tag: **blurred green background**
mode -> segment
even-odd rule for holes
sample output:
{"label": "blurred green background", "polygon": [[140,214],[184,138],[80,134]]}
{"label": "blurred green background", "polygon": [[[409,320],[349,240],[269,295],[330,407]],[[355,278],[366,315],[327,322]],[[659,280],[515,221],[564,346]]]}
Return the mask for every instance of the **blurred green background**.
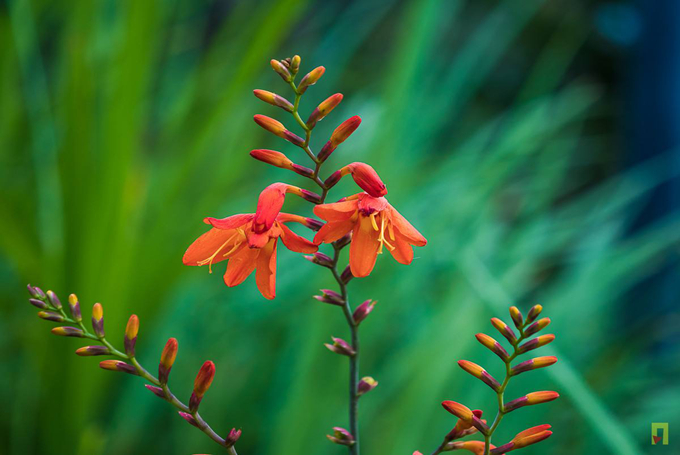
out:
{"label": "blurred green background", "polygon": [[[649,56],[673,77],[673,55],[643,52],[645,11],[623,3],[533,0],[215,1],[0,1],[0,281],[2,285],[0,331],[0,454],[27,454],[220,453],[217,446],[177,416],[172,408],[146,391],[139,379],[99,370],[97,358],[76,358],[79,340],[54,338],[26,301],[26,282],[54,290],[63,298],[77,292],[88,316],[91,303],[103,302],[109,339],[121,344],[125,321],[133,311],[142,319],[137,353],[152,371],[167,337],[177,336],[181,348],[170,382],[177,394],[188,400],[195,372],[206,358],[216,362],[218,373],[201,411],[219,433],[242,427],[241,454],[344,454],[324,438],[333,425],[346,426],[346,362],[322,347],[331,335],[348,335],[341,311],[310,299],[319,288],[332,286],[328,273],[286,250],[279,252],[278,299],[265,302],[251,279],[234,290],[222,284],[223,263],[213,272],[181,265],[183,250],[205,229],[202,217],[253,211],[258,191],[277,179],[311,188],[304,179],[250,159],[248,150],[274,147],[305,165],[301,151],[256,127],[252,114],[273,115],[294,127],[289,117],[251,96],[255,87],[290,95],[268,60],[301,54],[304,72],[323,64],[327,73],[302,99],[303,118],[326,96],[341,91],[346,99],[315,131],[312,145],[318,150],[339,122],[357,113],[364,119],[361,128],[329,159],[328,172],[355,159],[372,163],[388,186],[390,200],[430,241],[408,268],[383,255],[371,277],[350,284],[353,302],[373,297],[380,303],[362,327],[362,374],[374,376],[381,384],[360,402],[365,455],[430,453],[456,420],[438,404],[449,398],[492,412],[495,396],[455,365],[460,358],[476,361],[499,375],[499,361],[473,340],[476,332],[494,333],[488,321],[494,314],[507,318],[507,306],[543,304],[558,340],[542,355],[557,355],[561,361],[550,369],[525,375],[510,386],[510,398],[534,390],[558,390],[563,398],[549,405],[517,411],[503,422],[495,442],[504,442],[526,427],[550,422],[556,434],[547,442],[525,449],[525,454],[677,453],[680,395],[680,316],[675,303],[680,216],[676,209],[677,143],[660,141],[654,128],[673,123],[675,111],[659,112],[653,106],[671,106],[677,92],[637,73],[635,55]],[[650,446],[650,422],[670,422],[670,447]],[[309,207],[289,197],[285,210],[309,213]],[[331,197],[355,190],[350,182],[343,182]]]}

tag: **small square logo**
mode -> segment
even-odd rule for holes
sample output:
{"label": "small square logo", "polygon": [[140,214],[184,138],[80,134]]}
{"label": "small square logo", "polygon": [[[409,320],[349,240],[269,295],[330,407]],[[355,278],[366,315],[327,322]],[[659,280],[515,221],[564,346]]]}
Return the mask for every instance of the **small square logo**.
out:
{"label": "small square logo", "polygon": [[652,445],[657,445],[661,442],[661,445],[669,445],[669,425],[666,421],[666,423],[651,423],[651,433],[652,439],[651,441]]}

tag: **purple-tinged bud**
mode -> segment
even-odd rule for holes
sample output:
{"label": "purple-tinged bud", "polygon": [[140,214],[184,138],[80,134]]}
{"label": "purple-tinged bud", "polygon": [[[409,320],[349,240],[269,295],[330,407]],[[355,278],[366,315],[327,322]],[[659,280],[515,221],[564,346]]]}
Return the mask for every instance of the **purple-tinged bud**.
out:
{"label": "purple-tinged bud", "polygon": [[473,376],[479,379],[487,385],[497,392],[500,390],[501,384],[491,375],[484,369],[480,366],[472,362],[465,360],[461,360],[457,362],[461,368]]}
{"label": "purple-tinged bud", "polygon": [[199,427],[197,422],[193,416],[189,413],[179,411],[178,414],[189,423],[194,426],[198,428]]}
{"label": "purple-tinged bud", "polygon": [[378,381],[371,377],[363,377],[359,382],[357,388],[357,396],[361,396],[371,391],[378,385]]}
{"label": "purple-tinged bud", "polygon": [[79,301],[75,294],[70,294],[68,300],[71,313],[74,319],[79,322],[82,321],[82,316]]}
{"label": "purple-tinged bud", "polygon": [[340,293],[327,289],[321,289],[322,295],[320,296],[314,296],[315,299],[320,301],[324,303],[327,303],[339,306],[344,306],[344,300]]}
{"label": "purple-tinged bud", "polygon": [[314,231],[318,231],[322,228],[324,224],[322,221],[312,218],[304,218],[304,222],[303,224],[310,229]]}
{"label": "purple-tinged bud", "polygon": [[33,298],[41,300],[45,300],[46,299],[46,295],[45,294],[40,288],[36,286],[37,287],[31,286],[30,283],[27,287],[29,293]]}
{"label": "purple-tinged bud", "polygon": [[292,112],[294,107],[292,103],[287,100],[279,95],[268,91],[262,90],[254,90],[254,95],[261,100],[276,107],[280,107],[288,112]]}
{"label": "purple-tinged bud", "polygon": [[542,330],[550,324],[551,322],[550,318],[545,317],[533,323],[525,329],[524,334],[525,336],[529,336],[534,334]]}
{"label": "purple-tinged bud", "polygon": [[93,307],[92,312],[92,323],[93,329],[98,338],[103,338],[105,337],[103,314],[103,308],[100,303],[96,303]]}
{"label": "purple-tinged bud", "polygon": [[337,249],[341,249],[347,245],[351,242],[351,233],[349,233],[334,242],[333,243]]}
{"label": "purple-tinged bud", "polygon": [[30,299],[29,300],[29,304],[30,303],[34,306],[40,309],[46,309],[49,307],[48,304],[41,300],[32,298]]}
{"label": "purple-tinged bud", "polygon": [[340,445],[351,446],[355,444],[355,439],[349,431],[343,428],[339,427],[333,427],[333,435],[327,435],[327,438],[332,442]]}
{"label": "purple-tinged bud", "polygon": [[509,353],[505,350],[501,344],[491,337],[487,335],[482,333],[477,333],[476,337],[479,342],[493,352],[506,363],[509,359]]}
{"label": "purple-tinged bud", "polygon": [[326,116],[342,101],[344,95],[337,93],[328,98],[318,105],[316,109],[312,112],[308,119],[306,123],[308,128],[314,128],[318,121],[322,120]]}
{"label": "purple-tinged bud", "polygon": [[46,295],[49,302],[53,307],[57,309],[61,309],[62,305],[59,299],[56,294],[52,291],[48,290]]}
{"label": "purple-tinged bud", "polygon": [[311,255],[307,255],[303,257],[309,261],[324,267],[332,268],[334,265],[333,259],[327,255],[323,253],[318,252]]}
{"label": "purple-tinged bud", "polygon": [[292,170],[296,173],[305,177],[312,177],[314,174],[314,170],[311,169],[294,163],[292,166]]}
{"label": "purple-tinged bud", "polygon": [[162,352],[159,367],[159,382],[162,384],[166,384],[168,380],[169,375],[177,355],[178,347],[178,341],[174,338],[170,338],[167,342]]}
{"label": "purple-tinged bud", "polygon": [[321,196],[311,191],[303,189],[301,189],[301,191],[300,196],[304,199],[315,204],[318,204],[322,202]]}
{"label": "purple-tinged bud", "polygon": [[38,312],[38,317],[45,320],[56,322],[62,322],[66,319],[60,314],[52,311],[40,311],[42,312]]}
{"label": "purple-tinged bud", "polygon": [[491,321],[492,325],[513,345],[517,342],[517,338],[515,334],[511,328],[501,320],[497,318],[492,318]]}
{"label": "purple-tinged bud", "polygon": [[334,337],[332,338],[334,342],[333,344],[326,343],[325,346],[331,351],[338,354],[347,356],[352,358],[356,354],[355,350],[351,347],[349,343],[342,339]]}
{"label": "purple-tinged bud", "polygon": [[513,306],[509,308],[509,311],[512,319],[517,329],[521,330],[523,326],[523,316],[519,309],[517,307]]}
{"label": "purple-tinged bud", "polygon": [[253,117],[255,122],[264,129],[298,146],[303,146],[305,141],[303,139],[286,129],[284,125],[276,120],[263,115],[258,114]]}
{"label": "purple-tinged bud", "polygon": [[521,407],[535,405],[549,402],[556,399],[560,396],[557,392],[549,391],[542,391],[540,392],[533,392],[505,404],[504,408],[504,412],[509,412]]}
{"label": "purple-tinged bud", "polygon": [[194,385],[194,389],[190,399],[189,407],[192,412],[196,411],[204,395],[209,388],[215,376],[215,367],[213,361],[206,361],[197,374]]}
{"label": "purple-tinged bud", "polygon": [[340,181],[340,180],[345,174],[342,173],[342,170],[338,170],[334,172],[324,181],[324,183],[325,187],[330,189],[331,188]]}
{"label": "purple-tinged bud", "polygon": [[269,62],[276,73],[277,72],[285,82],[290,82],[291,78],[291,75],[287,67],[280,61],[273,59]]}
{"label": "purple-tinged bud", "polygon": [[349,283],[354,276],[352,275],[351,270],[349,264],[343,271],[341,275],[341,280],[345,285]]}
{"label": "purple-tinged bud", "polygon": [[337,147],[330,141],[328,141],[322,148],[318,154],[317,157],[320,162],[324,162],[334,151]]}
{"label": "purple-tinged bud", "polygon": [[139,320],[136,315],[132,315],[129,319],[127,324],[125,333],[124,342],[125,350],[128,356],[133,357],[135,356],[135,346],[138,332],[139,328]]}
{"label": "purple-tinged bud", "polygon": [[555,335],[551,334],[546,334],[530,340],[522,344],[517,350],[518,354],[522,354],[546,345],[550,343],[555,339]]}
{"label": "purple-tinged bud", "polygon": [[[459,419],[454,427],[445,437],[445,441],[449,442],[477,432],[478,430],[472,424]],[[481,419],[483,412],[480,410],[473,410],[472,412],[474,417]],[[487,421],[483,420],[481,421],[484,423]]]}
{"label": "purple-tinged bud", "polygon": [[99,366],[103,369],[107,370],[116,371],[127,373],[133,375],[138,375],[137,370],[131,365],[119,360],[105,360],[101,361]]}
{"label": "purple-tinged bud", "polygon": [[289,68],[292,73],[295,74],[298,72],[301,62],[301,57],[298,55],[293,56],[290,60]]}
{"label": "purple-tinged bud", "polygon": [[77,355],[85,357],[90,356],[108,355],[110,352],[106,346],[94,345],[92,346],[87,346],[79,348],[75,352]]}
{"label": "purple-tinged bud", "polygon": [[272,150],[264,149],[255,149],[250,152],[250,155],[254,158],[265,163],[281,168],[292,170],[293,168],[293,162],[284,154],[280,152]]}
{"label": "purple-tinged bud", "polygon": [[224,442],[225,447],[233,447],[234,445],[239,439],[242,433],[241,429],[236,430],[235,428],[232,428]]}
{"label": "purple-tinged bud", "polygon": [[160,398],[164,399],[166,398],[165,391],[160,387],[154,386],[149,384],[145,384],[145,387],[153,393]]}
{"label": "purple-tinged bud", "polygon": [[511,375],[514,376],[520,374],[524,372],[542,368],[552,365],[557,362],[557,358],[553,356],[545,356],[531,359],[520,363],[511,368]]}
{"label": "purple-tinged bud", "polygon": [[308,87],[314,85],[321,77],[325,73],[325,68],[322,66],[316,68],[303,77],[299,84],[297,88],[299,94],[304,93]]}
{"label": "purple-tinged bud", "polygon": [[529,311],[527,318],[526,324],[530,324],[532,322],[539,316],[543,309],[544,308],[540,305],[534,305]]}
{"label": "purple-tinged bud", "polygon": [[481,413],[474,412],[462,404],[452,401],[445,401],[441,404],[446,410],[468,424],[473,426],[479,430],[482,433],[486,435],[490,429],[481,418]]}
{"label": "purple-tinged bud", "polygon": [[355,310],[353,314],[353,320],[355,325],[359,325],[373,310],[376,302],[370,299],[368,299],[358,306]]}
{"label": "purple-tinged bud", "polygon": [[[512,444],[512,450],[520,449],[533,444],[543,441],[552,435],[552,432],[548,430],[552,427],[546,423],[523,431],[517,434],[509,444]],[[491,450],[494,455],[499,455],[505,453],[496,449],[496,451]]]}
{"label": "purple-tinged bud", "polygon": [[65,326],[63,327],[56,327],[51,330],[52,333],[59,336],[74,337],[83,338],[84,334],[82,330],[75,327],[71,327]]}

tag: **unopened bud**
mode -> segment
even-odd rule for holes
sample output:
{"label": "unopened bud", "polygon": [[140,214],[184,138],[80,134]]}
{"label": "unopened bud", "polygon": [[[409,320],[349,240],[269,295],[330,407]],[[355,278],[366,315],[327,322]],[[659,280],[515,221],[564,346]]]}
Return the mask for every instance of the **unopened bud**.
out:
{"label": "unopened bud", "polygon": [[280,107],[288,112],[293,112],[293,104],[281,96],[271,92],[263,90],[254,90],[254,95],[261,100],[265,102],[274,106]]}
{"label": "unopened bud", "polygon": [[174,338],[170,338],[167,342],[162,352],[159,367],[159,381],[162,385],[167,383],[170,372],[175,361],[178,349],[178,341]]}
{"label": "unopened bud", "polygon": [[342,237],[334,242],[333,241],[334,246],[338,249],[341,249],[347,245],[351,242],[351,233],[348,233]]}
{"label": "unopened bud", "polygon": [[165,391],[160,387],[154,386],[149,384],[145,384],[145,387],[157,396],[164,399],[166,398]]}
{"label": "unopened bud", "polygon": [[139,328],[139,320],[136,315],[132,315],[129,319],[125,332],[124,343],[126,353],[131,357],[134,357],[135,353],[135,346],[138,332]]}
{"label": "unopened bud", "polygon": [[483,333],[475,334],[479,342],[493,352],[503,360],[504,362],[508,360],[510,356],[500,343],[491,337]]}
{"label": "unopened bud", "polygon": [[353,314],[353,319],[355,324],[358,325],[372,312],[376,303],[375,301],[369,299],[365,301],[356,308]]}
{"label": "unopened bud", "polygon": [[283,124],[274,119],[263,115],[258,114],[254,116],[255,122],[264,129],[298,146],[303,146],[305,141],[302,138],[287,130]]}
{"label": "unopened bud", "polygon": [[106,355],[110,354],[110,350],[105,346],[94,345],[96,346],[87,346],[79,348],[75,352],[77,355],[85,357],[89,356],[93,356]]}
{"label": "unopened bud", "polygon": [[548,430],[552,427],[547,424],[537,426],[523,431],[516,435],[511,442],[513,444],[512,448],[513,450],[520,449],[544,440],[551,436],[552,432]]}
{"label": "unopened bud", "polygon": [[354,278],[354,277],[351,272],[350,266],[348,265],[343,271],[341,275],[341,280],[345,285],[349,283],[352,278]]}
{"label": "unopened bud", "polygon": [[472,362],[465,360],[461,360],[457,362],[461,368],[473,376],[479,379],[487,385],[497,392],[500,390],[501,384],[490,374],[486,370],[480,366]]}
{"label": "unopened bud", "polygon": [[497,318],[492,318],[491,321],[492,325],[513,345],[517,342],[517,338],[515,334],[511,328],[501,320]]}
{"label": "unopened bud", "polygon": [[359,162],[348,164],[346,167],[357,185],[373,197],[381,197],[387,195],[387,190],[385,185],[381,180],[374,168],[367,164]]}
{"label": "unopened bud", "polygon": [[304,218],[303,224],[310,229],[315,230],[313,231],[318,231],[323,227],[324,223],[316,219],[312,218]]}
{"label": "unopened bud", "polygon": [[335,129],[331,136],[330,141],[334,147],[336,147],[347,139],[359,126],[361,122],[361,118],[358,116],[354,116],[343,122],[343,123]]}
{"label": "unopened bud", "polygon": [[270,63],[272,67],[281,77],[285,82],[289,82],[291,79],[291,75],[289,71],[284,64],[277,60],[273,59],[270,62]]}
{"label": "unopened bud", "polygon": [[529,336],[534,334],[542,330],[550,324],[551,322],[550,318],[542,318],[537,321],[533,323],[525,329],[524,334],[525,336]]}
{"label": "unopened bud", "polygon": [[315,299],[321,302],[339,306],[344,306],[344,300],[340,293],[327,289],[321,289],[322,295],[314,296]]}
{"label": "unopened bud", "polygon": [[100,303],[96,303],[93,307],[92,312],[92,323],[93,329],[98,338],[102,338],[105,336],[103,314],[103,308]]}
{"label": "unopened bud", "polygon": [[231,447],[237,442],[240,437],[242,433],[241,429],[236,430],[235,428],[232,428],[229,433],[226,439],[225,440],[225,446],[227,447]]}
{"label": "unopened bud", "polygon": [[71,313],[74,319],[79,322],[82,320],[82,316],[79,301],[75,294],[70,294],[68,300]]}
{"label": "unopened bud", "polygon": [[277,167],[292,170],[293,168],[293,162],[284,154],[280,152],[272,150],[262,149],[251,150],[250,154],[252,157],[258,160]]}
{"label": "unopened bud", "polygon": [[544,308],[540,305],[535,305],[530,309],[528,314],[526,323],[529,324],[535,320],[540,314]]}
{"label": "unopened bud", "polygon": [[62,305],[59,299],[56,294],[52,291],[48,290],[46,295],[49,302],[53,307],[57,309],[61,309]]}
{"label": "unopened bud", "polygon": [[511,371],[511,375],[515,376],[524,372],[538,369],[550,366],[557,362],[557,358],[553,356],[545,356],[543,357],[539,357],[522,362],[512,367]]}
{"label": "unopened bud", "polygon": [[291,59],[289,68],[292,73],[295,74],[299,71],[299,69],[301,62],[301,57],[298,55],[293,56]]}
{"label": "unopened bud", "polygon": [[303,257],[309,261],[322,266],[330,268],[334,266],[333,259],[327,255],[323,253],[318,252],[311,255],[307,255]]}
{"label": "unopened bud", "polygon": [[509,311],[512,319],[517,329],[522,329],[523,325],[523,316],[519,309],[517,307],[513,306],[509,308]]}
{"label": "unopened bud", "polygon": [[209,388],[215,376],[215,367],[213,361],[206,361],[199,371],[195,379],[193,392],[190,400],[189,407],[192,412],[196,411],[204,395]]}
{"label": "unopened bud", "polygon": [[452,401],[445,401],[441,404],[446,410],[460,419],[476,428],[484,434],[487,434],[489,427],[471,410],[462,404]]}
{"label": "unopened bud", "polygon": [[343,99],[343,94],[337,93],[328,98],[318,105],[314,111],[310,115],[306,123],[308,128],[312,128],[321,120],[331,112]]}
{"label": "unopened bud", "polygon": [[29,304],[30,303],[34,306],[40,309],[46,309],[49,307],[48,304],[41,300],[33,298],[32,298],[30,299],[29,300]]}
{"label": "unopened bud", "polygon": [[363,377],[359,382],[357,388],[358,396],[361,396],[369,392],[375,388],[379,384],[374,378],[370,377]]}
{"label": "unopened bud", "polygon": [[522,344],[518,349],[518,354],[525,353],[551,343],[555,339],[555,335],[551,334],[546,334],[530,340]]}
{"label": "unopened bud", "polygon": [[71,327],[65,326],[63,327],[56,327],[51,330],[52,333],[59,336],[74,337],[83,338],[84,334],[82,330],[75,327]]}
{"label": "unopened bud", "polygon": [[339,427],[333,427],[333,435],[327,435],[327,438],[334,443],[347,446],[351,446],[355,444],[355,439],[349,431],[343,428]]}
{"label": "unopened bud", "polygon": [[332,338],[334,342],[333,344],[326,343],[325,346],[331,351],[338,354],[347,356],[352,358],[356,354],[355,350],[351,347],[349,343],[342,339],[334,337]]}
{"label": "unopened bud", "polygon": [[31,286],[30,283],[27,287],[29,293],[33,298],[41,300],[45,300],[46,299],[46,295],[45,294],[40,288],[36,286]]}
{"label": "unopened bud", "polygon": [[42,311],[38,313],[38,317],[45,320],[56,322],[62,322],[66,319],[60,314],[52,311]]}
{"label": "unopened bud", "polygon": [[298,93],[302,94],[306,91],[308,87],[314,85],[321,77],[325,73],[325,68],[322,66],[316,68],[303,77],[298,86]]}
{"label": "unopened bud", "polygon": [[133,366],[126,363],[122,361],[116,360],[105,360],[99,363],[102,369],[122,372],[134,375],[138,375],[137,370]]}
{"label": "unopened bud", "polygon": [[178,414],[189,423],[194,426],[198,428],[198,424],[194,417],[189,413],[179,411]]}

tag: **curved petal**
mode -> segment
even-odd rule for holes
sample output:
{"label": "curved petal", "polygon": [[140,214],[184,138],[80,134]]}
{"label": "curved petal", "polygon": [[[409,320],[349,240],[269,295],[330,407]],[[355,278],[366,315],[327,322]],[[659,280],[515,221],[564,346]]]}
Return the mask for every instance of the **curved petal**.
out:
{"label": "curved petal", "polygon": [[354,229],[353,236],[350,247],[350,266],[353,277],[364,277],[369,275],[373,269],[376,261],[379,247],[379,241],[378,243],[379,233],[373,227],[370,217],[359,216],[359,220]]}
{"label": "curved petal", "polygon": [[270,300],[275,297],[276,271],[276,251],[277,239],[274,238],[270,240],[260,252],[256,261],[256,284],[258,289],[265,298]]}
{"label": "curved petal", "polygon": [[271,228],[283,205],[285,200],[285,195],[289,185],[281,182],[270,185],[261,192],[258,201],[256,212],[253,221],[253,228],[258,234]]}
{"label": "curved petal", "polygon": [[314,213],[319,217],[327,221],[342,221],[347,219],[355,213],[357,209],[358,201],[356,200],[350,200],[346,201],[319,205],[314,207]]}
{"label": "curved petal", "polygon": [[351,232],[357,222],[351,219],[342,221],[326,223],[317,233],[314,238],[314,243],[318,245],[322,243],[330,243],[339,239],[348,233]]}
{"label": "curved petal", "polygon": [[411,245],[401,236],[397,235],[395,239],[390,241],[394,249],[390,251],[395,260],[400,263],[407,265],[411,263],[413,259],[414,255],[413,249]]}
{"label": "curved petal", "polygon": [[229,258],[227,269],[224,276],[224,281],[227,286],[232,287],[240,284],[252,273],[255,268],[257,258],[261,250],[244,247],[242,248],[235,254]]}
{"label": "curved petal", "polygon": [[247,233],[248,244],[250,248],[258,248],[256,249],[262,248],[266,245],[270,238],[269,232],[267,231],[263,233],[256,233],[252,231]]}
{"label": "curved petal", "polygon": [[285,225],[279,223],[279,226],[282,231],[281,238],[284,244],[289,250],[300,253],[314,253],[318,250],[318,246],[306,239],[298,235]]}
{"label": "curved petal", "polygon": [[390,215],[391,221],[397,231],[408,241],[413,245],[421,247],[426,245],[427,241],[424,236],[405,219],[394,207],[390,206],[388,210]]}
{"label": "curved petal", "polygon": [[241,226],[249,222],[253,218],[253,214],[238,214],[226,218],[220,219],[209,217],[204,218],[204,222],[211,225],[216,228],[225,230],[226,229],[233,229]]}
{"label": "curved petal", "polygon": [[[198,266],[200,262],[210,258],[220,249],[228,253],[230,245],[224,245],[237,232],[235,229],[225,230],[213,228],[202,235],[189,246],[183,257],[183,264],[191,266]],[[212,264],[227,259],[218,253],[214,258]]]}

